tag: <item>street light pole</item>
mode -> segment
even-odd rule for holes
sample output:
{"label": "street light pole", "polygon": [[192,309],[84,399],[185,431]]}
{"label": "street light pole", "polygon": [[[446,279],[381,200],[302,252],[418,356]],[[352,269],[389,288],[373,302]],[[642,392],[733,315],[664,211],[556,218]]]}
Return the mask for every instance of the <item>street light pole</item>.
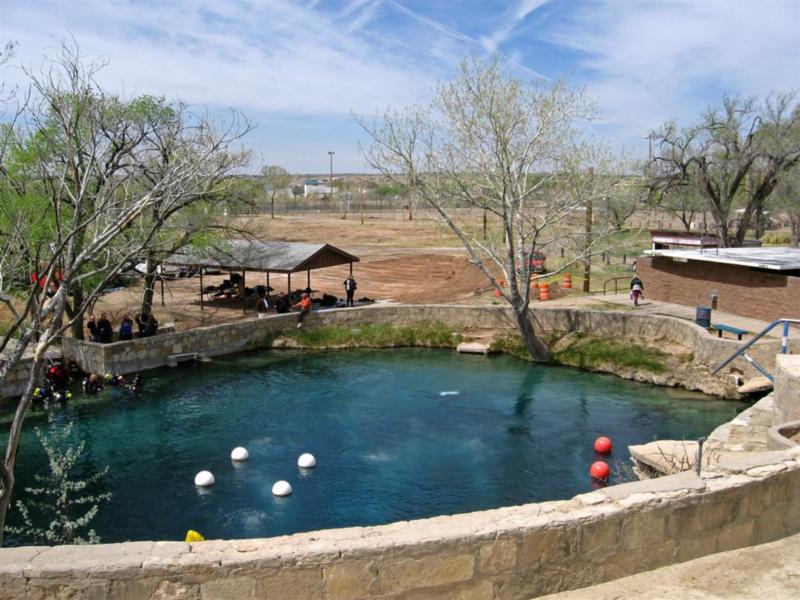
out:
{"label": "street light pole", "polygon": [[329,184],[331,200],[333,201],[334,196],[333,191],[333,155],[336,153],[333,151],[328,151],[330,158],[330,180]]}

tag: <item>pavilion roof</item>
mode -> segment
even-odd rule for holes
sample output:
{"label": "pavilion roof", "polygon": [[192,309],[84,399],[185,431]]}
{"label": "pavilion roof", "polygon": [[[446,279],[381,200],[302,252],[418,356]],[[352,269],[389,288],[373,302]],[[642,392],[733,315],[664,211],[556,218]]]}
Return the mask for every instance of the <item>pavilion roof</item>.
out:
{"label": "pavilion roof", "polygon": [[329,244],[320,244],[274,241],[229,240],[218,246],[211,246],[189,252],[173,254],[164,261],[166,265],[214,267],[236,271],[251,271],[285,273],[292,273],[358,262],[359,258]]}

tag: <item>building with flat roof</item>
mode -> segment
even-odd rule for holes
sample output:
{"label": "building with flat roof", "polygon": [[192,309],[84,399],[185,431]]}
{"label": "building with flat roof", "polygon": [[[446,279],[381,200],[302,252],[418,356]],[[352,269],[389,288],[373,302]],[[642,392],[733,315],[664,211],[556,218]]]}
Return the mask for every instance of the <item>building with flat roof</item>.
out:
{"label": "building with flat roof", "polygon": [[717,296],[717,308],[735,314],[769,321],[783,317],[800,317],[800,249],[784,247],[743,247],[745,248],[657,249],[645,251],[645,256],[637,260],[637,273],[644,283],[647,298],[691,306],[710,306],[712,295]]}
{"label": "building with flat roof", "polygon": [[[719,239],[717,235],[711,233],[669,229],[654,229],[650,231],[652,239],[652,250],[669,249],[696,249],[715,248],[719,246]],[[745,239],[743,243],[744,247],[761,247],[761,240]]]}

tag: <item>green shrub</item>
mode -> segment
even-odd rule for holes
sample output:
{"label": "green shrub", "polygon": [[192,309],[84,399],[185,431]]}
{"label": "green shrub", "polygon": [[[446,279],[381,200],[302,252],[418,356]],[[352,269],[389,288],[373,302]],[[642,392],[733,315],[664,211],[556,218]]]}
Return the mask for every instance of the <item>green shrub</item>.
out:
{"label": "green shrub", "polygon": [[357,327],[323,327],[298,330],[289,332],[286,336],[296,339],[298,343],[305,347],[312,348],[341,347],[412,347],[417,346],[447,348],[454,347],[463,340],[461,335],[453,334],[450,328],[441,323],[421,323],[411,326],[395,327],[387,324],[373,325],[364,325]]}
{"label": "green shrub", "polygon": [[791,234],[787,232],[777,231],[766,232],[762,240],[765,245],[788,245],[792,243],[792,239]]}
{"label": "green shrub", "polygon": [[521,337],[515,334],[507,334],[503,336],[494,338],[491,344],[490,349],[495,352],[500,352],[526,360],[532,360],[532,359]]}
{"label": "green shrub", "polygon": [[23,525],[19,527],[6,526],[6,531],[11,534],[20,535],[38,544],[54,545],[67,544],[85,544],[100,543],[100,537],[88,526],[98,512],[100,504],[109,500],[113,494],[109,492],[92,494],[88,490],[102,479],[108,471],[108,467],[83,479],[74,479],[75,468],[84,451],[85,441],[77,440],[73,433],[73,423],[69,421],[61,425],[50,418],[47,430],[36,428],[35,433],[48,458],[49,473],[34,475],[38,487],[25,487],[23,496],[25,501],[19,499],[16,503]]}
{"label": "green shrub", "polygon": [[603,364],[611,364],[619,366],[646,370],[656,373],[663,373],[666,369],[666,362],[667,354],[659,350],[648,348],[632,342],[619,340],[591,338],[579,336],[569,346],[553,354],[552,359],[554,363],[585,368],[597,367]]}

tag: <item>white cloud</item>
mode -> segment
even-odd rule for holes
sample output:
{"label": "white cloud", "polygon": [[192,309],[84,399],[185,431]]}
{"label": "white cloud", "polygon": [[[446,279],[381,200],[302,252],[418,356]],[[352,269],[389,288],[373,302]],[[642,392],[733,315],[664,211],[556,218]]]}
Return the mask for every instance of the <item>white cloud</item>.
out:
{"label": "white cloud", "polygon": [[518,4],[513,4],[509,5],[502,18],[501,24],[491,33],[480,38],[481,43],[486,50],[491,53],[496,52],[500,47],[509,37],[517,26],[530,14],[538,8],[548,3],[550,0],[519,0]]}
{"label": "white cloud", "polygon": [[605,124],[617,139],[634,140],[672,116],[684,124],[696,119],[706,105],[719,102],[723,93],[763,96],[773,90],[788,90],[800,87],[800,4],[796,2],[706,2],[636,3],[598,3],[584,6],[557,25],[545,36],[551,42],[582,54],[579,69],[586,74],[587,91],[597,98],[606,119]]}
{"label": "white cloud", "polygon": [[[56,48],[59,40],[73,34],[83,54],[109,59],[109,65],[99,76],[101,83],[120,90],[123,84],[129,93],[153,93],[179,97],[191,103],[231,106],[267,112],[328,113],[371,112],[390,103],[407,104],[431,90],[435,79],[424,65],[412,64],[389,52],[379,52],[359,35],[351,35],[334,14],[325,14],[291,2],[239,4],[225,3],[202,5],[190,3],[166,4],[19,4],[6,11],[0,26],[0,37],[19,40],[19,57],[28,64],[37,65],[45,47]],[[375,5],[354,3],[341,16],[354,33],[374,16]]]}

